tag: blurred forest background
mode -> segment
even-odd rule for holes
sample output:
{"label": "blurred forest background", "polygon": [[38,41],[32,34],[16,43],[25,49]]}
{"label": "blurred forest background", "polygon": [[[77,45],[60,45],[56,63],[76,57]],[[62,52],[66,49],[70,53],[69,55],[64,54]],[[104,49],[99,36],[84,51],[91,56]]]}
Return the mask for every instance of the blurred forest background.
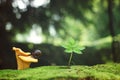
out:
{"label": "blurred forest background", "polygon": [[80,42],[77,43],[80,44],[86,47],[86,48],[81,55],[75,54],[74,54],[72,62],[73,65],[93,65],[105,63],[110,62],[120,62],[120,0],[0,0],[0,69],[16,69],[16,60],[15,55],[13,50],[12,52],[12,47],[15,46],[20,48],[25,51],[30,52],[34,51],[35,49],[39,49],[42,51],[42,55],[39,61],[39,63],[32,64],[31,67],[35,67],[47,65],[67,65],[68,60],[69,58],[69,54],[64,53],[64,48],[61,47],[61,44],[64,44],[71,37]]}

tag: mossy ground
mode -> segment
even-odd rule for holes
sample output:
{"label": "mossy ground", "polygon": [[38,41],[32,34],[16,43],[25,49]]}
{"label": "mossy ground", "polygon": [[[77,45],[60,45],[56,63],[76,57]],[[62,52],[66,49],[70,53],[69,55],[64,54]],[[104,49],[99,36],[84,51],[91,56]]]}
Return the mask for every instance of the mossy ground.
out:
{"label": "mossy ground", "polygon": [[65,66],[44,66],[35,68],[31,68],[23,70],[9,70],[11,69],[4,70],[0,70],[0,80],[6,80],[4,79],[9,80],[10,79],[14,80],[18,79],[23,80],[120,80],[120,64],[114,63],[115,64],[111,63],[113,64],[104,64],[92,66],[84,66],[80,65],[76,66],[71,66],[71,68],[70,69]]}

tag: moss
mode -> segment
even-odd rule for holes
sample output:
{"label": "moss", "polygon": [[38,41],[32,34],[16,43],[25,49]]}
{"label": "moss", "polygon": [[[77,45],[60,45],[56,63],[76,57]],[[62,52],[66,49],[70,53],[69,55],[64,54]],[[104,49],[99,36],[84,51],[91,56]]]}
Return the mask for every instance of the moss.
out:
{"label": "moss", "polygon": [[92,66],[79,66],[81,65],[75,66],[71,66],[70,70],[69,68],[68,70],[67,66],[45,66],[33,68],[31,68],[24,70],[0,70],[0,79],[5,79],[9,80],[10,79],[15,80],[13,79],[28,80],[32,80],[30,79],[39,80],[120,80],[120,64],[114,64],[116,63],[112,64],[114,63],[110,64],[104,64]]}

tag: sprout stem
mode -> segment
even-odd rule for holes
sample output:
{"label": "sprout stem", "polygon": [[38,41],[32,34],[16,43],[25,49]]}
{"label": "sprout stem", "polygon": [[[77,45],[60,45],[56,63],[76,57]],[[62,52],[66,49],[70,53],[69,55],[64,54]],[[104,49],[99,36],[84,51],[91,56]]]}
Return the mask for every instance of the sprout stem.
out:
{"label": "sprout stem", "polygon": [[72,61],[73,52],[71,52],[70,58],[68,63],[68,67],[70,67],[71,59]]}

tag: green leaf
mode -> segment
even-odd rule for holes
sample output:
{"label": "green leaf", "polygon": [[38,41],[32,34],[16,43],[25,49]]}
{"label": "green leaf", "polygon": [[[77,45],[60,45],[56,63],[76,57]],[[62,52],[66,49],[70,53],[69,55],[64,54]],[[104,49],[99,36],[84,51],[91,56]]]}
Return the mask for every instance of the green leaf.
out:
{"label": "green leaf", "polygon": [[68,43],[66,43],[61,46],[65,48],[68,49],[66,48],[71,48],[72,45]]}
{"label": "green leaf", "polygon": [[79,53],[75,53],[78,54],[84,54],[80,51]]}
{"label": "green leaf", "polygon": [[72,38],[70,38],[68,42],[71,46],[75,44],[76,43],[74,39]]}
{"label": "green leaf", "polygon": [[65,52],[68,53],[72,53],[74,51],[71,49],[66,49]]}
{"label": "green leaf", "polygon": [[67,44],[63,44],[62,47],[67,48],[68,48]]}
{"label": "green leaf", "polygon": [[80,50],[84,50],[86,48],[84,47],[80,47]]}
{"label": "green leaf", "polygon": [[81,54],[83,53],[79,50],[81,49],[77,49],[77,48],[72,51],[75,52],[77,54]]}

